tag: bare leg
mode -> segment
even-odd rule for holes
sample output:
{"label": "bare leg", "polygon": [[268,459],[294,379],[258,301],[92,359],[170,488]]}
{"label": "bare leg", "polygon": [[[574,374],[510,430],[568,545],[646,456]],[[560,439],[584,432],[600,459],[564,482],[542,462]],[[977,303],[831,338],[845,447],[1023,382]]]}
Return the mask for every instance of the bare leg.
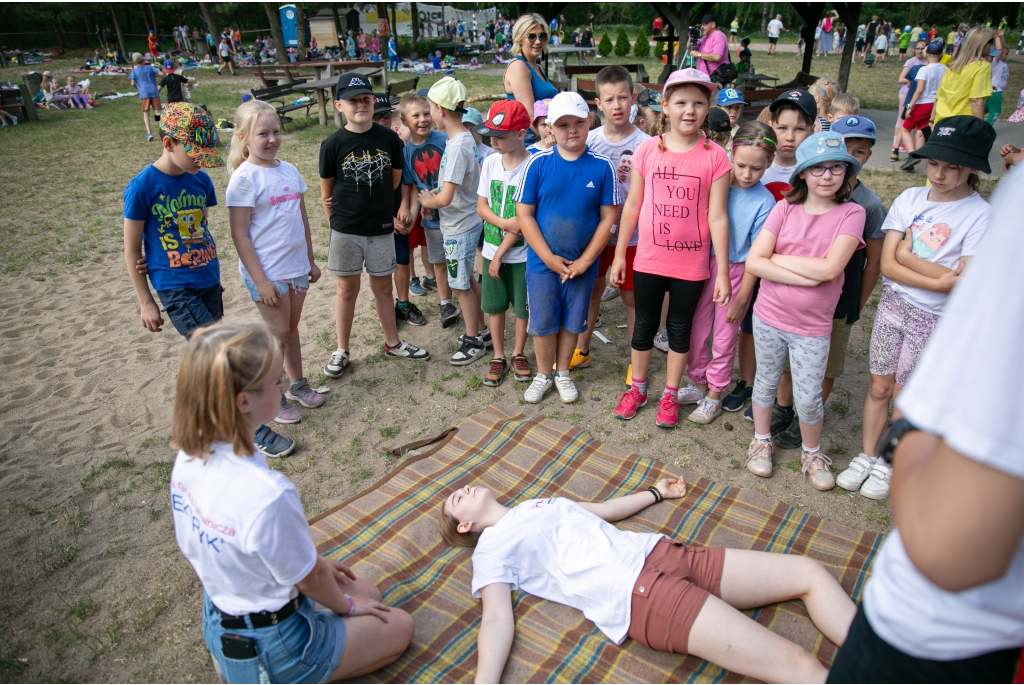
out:
{"label": "bare leg", "polygon": [[435,266],[434,272],[436,277],[436,282],[440,301],[448,300],[452,299],[452,290],[448,281],[447,269],[443,263]]}
{"label": "bare leg", "polygon": [[666,386],[679,388],[688,357],[688,353],[677,353],[669,349],[666,370]]}
{"label": "bare leg", "polygon": [[528,326],[528,320],[515,318],[515,329],[514,348],[513,355],[520,355],[524,354],[525,346],[527,340],[528,334],[527,330]]}
{"label": "bare leg", "polygon": [[642,352],[632,349],[631,351],[632,375],[633,379],[649,380],[647,376],[651,359],[652,358],[653,349]]}
{"label": "bare leg", "polygon": [[[534,336],[533,341],[537,364],[538,372],[548,375],[547,370],[552,368],[555,364],[555,360],[558,343],[558,333],[545,336]],[[566,362],[566,367],[568,366],[568,362]]]}
{"label": "bare leg", "polygon": [[834,385],[836,379],[825,377],[822,383],[822,400],[823,404],[827,401],[830,395]]}
{"label": "bare leg", "polygon": [[396,270],[394,277],[395,288],[398,300],[402,302],[409,302],[410,266],[398,264]]}
{"label": "bare leg", "polygon": [[152,135],[151,128],[150,119],[148,111],[143,111],[143,116],[145,128],[147,132],[147,135]]}
{"label": "bare leg", "polygon": [[400,344],[401,340],[398,335],[393,298],[392,277],[388,276],[369,276],[370,286],[374,299],[378,317],[383,330],[386,344],[390,347],[394,347]]}
{"label": "bare leg", "polygon": [[595,282],[591,295],[588,313],[588,326],[587,330],[579,335],[575,344],[577,349],[584,351],[589,351],[590,345],[594,330],[594,326],[600,310],[601,298],[605,285],[603,278],[597,278]]}
{"label": "bare leg", "polygon": [[434,265],[429,262],[427,247],[420,247],[420,254],[421,264],[423,268],[424,277],[434,279],[435,275]]}
{"label": "bare leg", "polygon": [[[338,349],[350,351],[350,337],[354,315],[355,304],[359,293],[360,285],[360,275],[337,277],[337,287],[335,307],[336,329],[338,344]],[[393,309],[389,304],[389,309]]]}
{"label": "bare leg", "polygon": [[632,338],[636,315],[635,298],[633,291],[625,291],[620,288],[620,298],[623,303],[626,315],[626,322],[627,340],[631,340]]}
{"label": "bare leg", "polygon": [[330,680],[335,681],[354,677],[373,672],[397,660],[404,652],[411,641],[414,631],[413,619],[404,611],[393,607],[387,614],[387,623],[372,615],[360,616],[344,619],[346,630],[346,642],[344,651],[340,661]]}
{"label": "bare leg", "polygon": [[471,287],[464,290],[454,290],[459,302],[462,312],[466,328],[466,335],[473,337],[479,336],[479,329],[482,324],[482,319],[480,312],[479,298]]}
{"label": "bare leg", "polygon": [[863,424],[862,431],[862,452],[869,456],[876,456],[879,441],[887,420],[889,411],[889,402],[893,394],[895,383],[895,375],[883,376],[870,375],[869,389],[865,400],[862,417]]}
{"label": "bare leg", "polygon": [[776,393],[776,399],[779,404],[783,406],[793,406],[793,397],[792,376],[790,370],[785,370],[782,375],[779,387]]}
{"label": "bare leg", "polygon": [[498,314],[488,314],[489,325],[492,337],[493,353],[493,358],[505,358],[504,349],[504,330],[506,318],[506,312]]}
{"label": "bare leg", "polygon": [[279,297],[279,304],[275,307],[271,307],[258,302],[256,304],[261,317],[281,344],[284,358],[284,368],[293,382],[303,377],[302,366],[301,347],[298,326],[306,294],[290,290],[287,294]]}
{"label": "bare leg", "polygon": [[740,378],[749,386],[753,385],[756,372],[756,359],[753,335],[741,331],[738,344],[739,356]]}
{"label": "bare leg", "polygon": [[799,424],[803,444],[808,447],[820,446],[820,441],[823,429],[823,420],[813,425],[807,424],[800,419]]}
{"label": "bare leg", "polygon": [[[578,335],[570,332],[563,328],[558,331],[557,338],[557,365],[556,369],[559,371],[567,371],[575,348],[575,345]],[[542,369],[546,369],[546,366],[538,366]]]}

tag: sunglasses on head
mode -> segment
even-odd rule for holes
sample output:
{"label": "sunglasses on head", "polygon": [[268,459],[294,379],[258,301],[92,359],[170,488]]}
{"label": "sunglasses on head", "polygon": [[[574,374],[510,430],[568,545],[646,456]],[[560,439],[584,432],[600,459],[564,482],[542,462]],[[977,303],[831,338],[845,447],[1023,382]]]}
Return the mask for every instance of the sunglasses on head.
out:
{"label": "sunglasses on head", "polygon": [[549,34],[545,32],[538,33],[529,33],[527,36],[527,41],[532,43],[539,40],[542,42],[548,42]]}

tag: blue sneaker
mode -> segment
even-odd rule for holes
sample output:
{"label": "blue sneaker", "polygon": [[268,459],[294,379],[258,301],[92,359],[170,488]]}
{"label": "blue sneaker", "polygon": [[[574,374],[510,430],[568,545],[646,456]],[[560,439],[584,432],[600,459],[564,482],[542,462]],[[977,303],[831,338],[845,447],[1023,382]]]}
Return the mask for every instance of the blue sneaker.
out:
{"label": "blue sneaker", "polygon": [[421,280],[422,287],[426,290],[433,291],[437,291],[437,286],[436,279],[424,277]]}
{"label": "blue sneaker", "polygon": [[744,380],[739,380],[734,387],[722,400],[722,409],[731,412],[736,412],[743,408],[744,404],[751,399],[753,390],[752,386],[747,385]]}
{"label": "blue sneaker", "polygon": [[409,288],[409,292],[414,295],[421,296],[426,295],[426,291],[422,285],[421,285],[419,277],[415,277],[410,280]]}
{"label": "blue sneaker", "polygon": [[289,455],[295,450],[295,441],[277,433],[264,423],[257,431],[255,435],[255,446],[262,453],[268,457],[273,458],[281,458]]}

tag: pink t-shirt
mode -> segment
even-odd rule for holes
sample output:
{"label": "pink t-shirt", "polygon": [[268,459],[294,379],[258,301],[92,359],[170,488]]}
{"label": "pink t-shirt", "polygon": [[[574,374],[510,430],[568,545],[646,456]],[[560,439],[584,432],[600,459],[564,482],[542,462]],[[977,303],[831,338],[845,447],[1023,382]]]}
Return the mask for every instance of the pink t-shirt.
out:
{"label": "pink t-shirt", "polygon": [[659,138],[655,137],[645,141],[637,147],[632,158],[633,165],[644,180],[644,195],[639,218],[639,240],[634,265],[635,271],[689,281],[702,281],[710,277],[709,261],[711,244],[708,217],[710,190],[713,182],[732,170],[727,155],[720,146],[713,144],[706,148],[702,141],[685,154],[659,150]]}
{"label": "pink t-shirt", "polygon": [[[815,215],[805,213],[803,205],[782,201],[777,203],[765,222],[762,230],[772,233],[777,239],[774,252],[778,254],[818,258],[825,258],[838,235],[849,235],[858,239],[858,248],[864,247],[863,237],[866,212],[861,206],[853,202],[846,202],[823,214]],[[842,290],[845,275],[841,273],[835,282],[824,282],[815,287],[798,286],[776,283],[762,278],[759,294],[754,306],[754,313],[765,323],[783,331],[810,337],[829,336],[836,306]]]}

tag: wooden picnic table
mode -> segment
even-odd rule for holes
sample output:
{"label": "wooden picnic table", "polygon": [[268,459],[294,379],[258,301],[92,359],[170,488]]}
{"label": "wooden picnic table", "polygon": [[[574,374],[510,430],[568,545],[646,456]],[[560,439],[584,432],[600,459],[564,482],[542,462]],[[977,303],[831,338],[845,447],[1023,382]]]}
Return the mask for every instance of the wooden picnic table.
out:
{"label": "wooden picnic table", "polygon": [[326,91],[330,90],[332,94],[330,101],[330,106],[334,113],[334,120],[339,129],[342,125],[340,112],[334,107],[333,103],[336,98],[337,77],[323,79],[297,84],[292,87],[293,92],[305,94],[309,91],[315,91],[318,107],[318,118],[320,127],[326,127],[326,111],[327,102]]}
{"label": "wooden picnic table", "polygon": [[379,71],[383,77],[383,85],[385,89],[388,85],[386,63],[364,60],[344,60],[340,61],[314,61],[293,63],[298,66],[313,68],[315,81],[323,80],[332,76],[354,71],[365,76],[374,75]]}
{"label": "wooden picnic table", "polygon": [[740,74],[735,78],[739,82],[744,83],[748,82],[753,83],[762,84],[768,81],[775,83],[777,83],[779,79],[778,77],[771,76],[764,74]]}
{"label": "wooden picnic table", "polygon": [[[594,47],[587,48],[559,45],[561,46],[549,46],[546,56],[555,55],[566,55],[577,54],[579,64],[583,65],[582,55],[587,52],[596,52],[598,48]],[[549,58],[545,57],[544,62],[545,76],[548,75]],[[566,64],[569,58],[566,57]]]}

